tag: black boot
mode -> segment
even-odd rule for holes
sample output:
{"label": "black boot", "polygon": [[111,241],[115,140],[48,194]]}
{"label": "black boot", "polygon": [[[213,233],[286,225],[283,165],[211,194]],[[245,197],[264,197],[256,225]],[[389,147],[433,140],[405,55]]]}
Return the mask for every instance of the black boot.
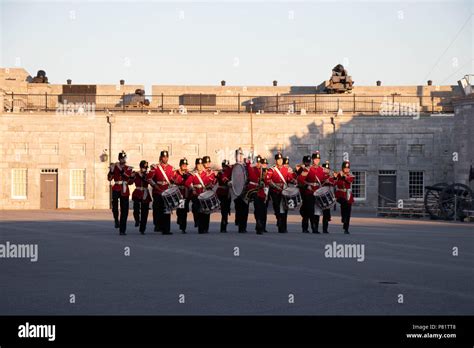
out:
{"label": "black boot", "polygon": [[309,233],[309,226],[308,219],[304,218],[303,217],[302,224],[302,232],[305,233]]}
{"label": "black boot", "polygon": [[119,228],[120,226],[119,221],[117,220],[115,220],[115,228]]}
{"label": "black boot", "polygon": [[227,227],[227,223],[223,221],[221,223],[220,231],[221,233],[225,233],[227,232],[226,227]]}
{"label": "black boot", "polygon": [[319,223],[317,222],[311,222],[312,233],[317,234],[321,233],[318,231],[318,227]]}
{"label": "black boot", "polygon": [[140,224],[139,221],[135,221],[135,227],[139,227]]}

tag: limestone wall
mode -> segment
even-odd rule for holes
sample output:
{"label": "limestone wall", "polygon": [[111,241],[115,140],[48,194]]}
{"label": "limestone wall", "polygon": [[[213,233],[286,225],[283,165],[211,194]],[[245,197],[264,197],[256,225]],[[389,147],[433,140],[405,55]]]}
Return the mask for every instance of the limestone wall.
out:
{"label": "limestone wall", "polygon": [[[216,115],[211,113],[186,115],[116,113],[109,118],[111,122],[111,160],[115,163],[117,153],[123,149],[128,153],[130,164],[136,167],[141,159],[157,163],[160,150],[169,149],[172,164],[176,166],[180,158],[186,156],[192,163],[196,157],[210,155],[217,168],[223,158],[231,159],[235,149],[240,146],[249,151],[253,140],[255,152],[268,157],[272,164],[275,151],[280,150],[289,156],[293,166],[301,161],[302,156],[319,148],[323,158],[334,162],[333,143],[336,138],[336,167],[340,166],[344,153],[349,155],[353,170],[367,171],[367,198],[358,205],[377,206],[378,184],[378,170],[397,170],[397,198],[408,199],[408,170],[425,171],[425,185],[454,180],[451,156],[454,125],[453,116],[422,116],[419,120],[410,117],[366,116],[337,116],[335,134],[328,115],[295,116],[269,114],[259,115],[239,114]],[[0,119],[0,129],[2,136],[0,140],[0,174],[3,179],[0,188],[0,209],[39,208],[40,200],[39,182],[41,169],[58,168],[59,208],[108,208],[109,188],[106,179],[108,161],[102,162],[100,157],[104,149],[109,151],[109,126],[105,113],[91,115],[23,114],[3,113]],[[11,168],[28,168],[28,200],[16,200],[11,198]],[[84,200],[70,199],[70,169],[86,169],[86,196]],[[421,153],[411,153],[411,144],[421,144]],[[381,145],[393,146],[394,152],[388,153],[381,152]]]}

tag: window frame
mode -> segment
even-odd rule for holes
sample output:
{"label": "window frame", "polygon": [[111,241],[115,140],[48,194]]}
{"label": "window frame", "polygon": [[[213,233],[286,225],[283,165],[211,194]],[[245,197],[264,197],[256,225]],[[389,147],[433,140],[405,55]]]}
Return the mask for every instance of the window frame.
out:
{"label": "window frame", "polygon": [[[424,196],[424,186],[425,180],[424,171],[422,170],[409,170],[408,175],[408,195],[409,199],[414,199],[412,200],[418,199],[422,199]],[[421,173],[421,184],[411,184],[411,177],[412,173]],[[412,189],[413,186],[418,187],[416,186],[421,186],[421,192],[420,196],[416,196],[416,197],[411,195]]]}
{"label": "window frame", "polygon": [[[12,168],[11,171],[11,199],[18,200],[26,200],[28,197],[28,168]],[[14,194],[15,188],[15,177],[14,173],[19,170],[24,171],[25,171],[25,194],[24,196],[16,195]]]}
{"label": "window frame", "polygon": [[[356,177],[355,173],[363,173],[364,178],[363,191],[363,197],[355,197],[354,190],[354,183],[353,181],[352,187],[352,191],[354,196],[354,200],[359,202],[368,200],[367,199],[367,171],[361,170],[356,170],[358,171],[353,171],[352,174]],[[363,186],[361,185],[363,184],[358,184],[359,187]],[[361,192],[362,192],[362,190],[358,190]]]}
{"label": "window frame", "polygon": [[[86,169],[84,168],[72,168],[74,169],[70,169],[69,180],[69,198],[75,200],[84,200],[86,196]],[[83,196],[77,196],[73,195],[73,172],[75,172],[76,171],[82,171],[83,173]]]}

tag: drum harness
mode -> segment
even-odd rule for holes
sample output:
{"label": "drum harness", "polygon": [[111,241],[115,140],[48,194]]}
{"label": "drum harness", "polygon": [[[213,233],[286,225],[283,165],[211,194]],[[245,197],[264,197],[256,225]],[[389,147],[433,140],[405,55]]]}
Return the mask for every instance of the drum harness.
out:
{"label": "drum harness", "polygon": [[[142,176],[139,172],[138,175],[140,177],[142,184],[142,186],[139,186],[135,188],[138,190],[143,191],[143,200],[145,200],[148,196],[149,192],[147,186],[146,175]],[[146,186],[143,186],[144,183]]]}
{"label": "drum harness", "polygon": [[[284,183],[282,191],[286,188],[288,187],[288,185],[285,179],[280,171],[277,166],[274,166],[274,168],[276,171],[278,175],[279,175],[283,182]],[[280,187],[274,183],[273,184],[273,180],[271,183],[272,183],[274,187],[280,189]]]}
{"label": "drum harness", "polygon": [[[128,182],[125,180],[115,181],[114,179],[114,184],[117,184],[122,186],[122,193],[126,193],[127,191]],[[125,173],[126,168],[125,167],[123,168],[117,167],[122,171],[123,169],[124,173],[120,173],[121,179],[123,175],[127,175]],[[116,165],[115,163],[114,170]],[[128,168],[132,168],[134,167],[130,167]]]}

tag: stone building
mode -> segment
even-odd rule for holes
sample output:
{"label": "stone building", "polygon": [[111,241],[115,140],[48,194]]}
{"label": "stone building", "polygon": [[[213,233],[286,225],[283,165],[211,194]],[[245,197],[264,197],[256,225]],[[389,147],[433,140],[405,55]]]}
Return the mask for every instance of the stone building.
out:
{"label": "stone building", "polygon": [[[223,158],[231,160],[234,151],[237,147],[268,157],[273,164],[273,155],[277,150],[289,155],[292,167],[300,162],[303,156],[317,150],[321,151],[323,160],[329,159],[333,168],[339,169],[343,159],[348,157],[357,179],[354,189],[358,206],[377,207],[382,201],[417,200],[423,198],[423,186],[442,182],[460,182],[468,185],[469,168],[473,161],[474,111],[474,97],[463,97],[456,86],[355,87],[350,95],[326,95],[316,93],[315,87],[275,86],[153,86],[150,106],[124,105],[125,96],[144,86],[116,85],[94,85],[92,93],[68,93],[67,85],[32,84],[24,80],[28,74],[20,70],[2,69],[0,76],[0,173],[2,180],[0,187],[0,209],[28,209],[51,208],[100,209],[109,207],[109,186],[106,176],[110,162],[115,162],[119,151],[126,150],[130,165],[137,167],[141,159],[157,163],[160,150],[170,151],[170,163],[176,166],[180,158],[187,157],[192,163],[195,157],[210,155],[217,170]],[[76,91],[84,91],[84,87],[77,87]]]}

